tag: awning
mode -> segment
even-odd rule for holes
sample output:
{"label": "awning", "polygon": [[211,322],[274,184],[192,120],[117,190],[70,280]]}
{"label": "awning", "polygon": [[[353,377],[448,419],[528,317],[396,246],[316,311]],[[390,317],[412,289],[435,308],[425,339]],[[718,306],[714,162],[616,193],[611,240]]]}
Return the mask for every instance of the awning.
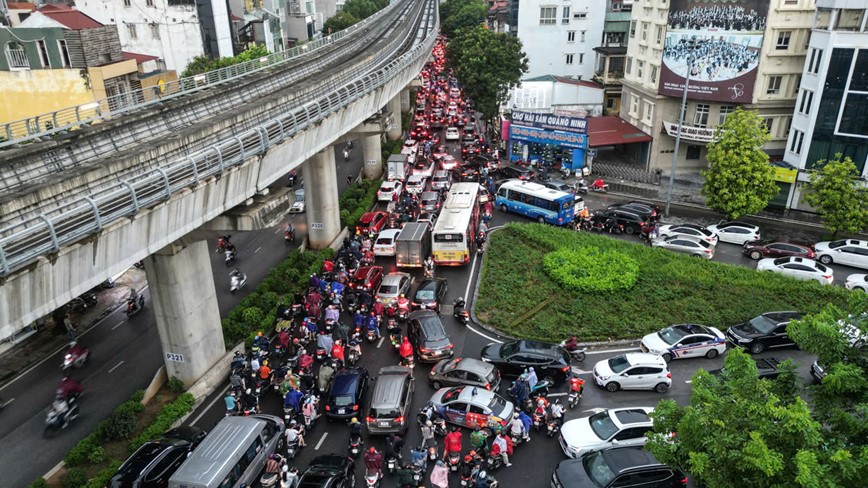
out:
{"label": "awning", "polygon": [[122,51],[122,55],[124,59],[131,59],[136,61],[137,65],[143,64],[143,63],[159,59],[158,56],[154,56],[145,54],[134,53],[130,52]]}
{"label": "awning", "polygon": [[587,119],[588,147],[598,147],[611,146],[652,141],[652,137],[619,117],[615,116],[603,116],[601,117],[591,117]]}

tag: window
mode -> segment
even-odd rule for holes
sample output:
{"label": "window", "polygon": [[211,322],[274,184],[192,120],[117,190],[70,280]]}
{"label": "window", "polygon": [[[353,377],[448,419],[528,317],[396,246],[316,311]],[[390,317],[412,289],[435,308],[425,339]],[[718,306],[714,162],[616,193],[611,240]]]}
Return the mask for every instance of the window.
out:
{"label": "window", "polygon": [[578,58],[578,64],[583,64],[584,53],[579,53]]}
{"label": "window", "polygon": [[570,16],[570,11],[571,7],[569,6],[564,6],[562,9],[562,24],[568,24],[570,20],[569,18]]}
{"label": "window", "polygon": [[709,114],[710,110],[710,105],[704,104],[697,104],[695,113],[694,118],[694,126],[703,128],[707,127]]}
{"label": "window", "polygon": [[567,42],[574,42],[575,40],[575,36],[576,32],[574,31],[568,31],[567,34]]}
{"label": "window", "polygon": [[159,25],[157,24],[150,24],[151,37],[155,40],[159,40],[160,38],[160,34]]}
{"label": "window", "polygon": [[735,111],[735,106],[721,106],[719,113],[719,120],[718,125],[723,125],[728,115]]}
{"label": "window", "polygon": [[798,130],[794,130],[792,140],[791,139],[790,151],[796,154],[796,155],[800,154],[802,147],[803,142],[804,134],[803,132]]}
{"label": "window", "polygon": [[640,79],[644,78],[643,77],[644,65],[644,61],[638,61],[637,64],[637,77]]}
{"label": "window", "polygon": [[661,26],[657,26],[656,29],[656,45],[660,45],[662,41],[663,31]]}
{"label": "window", "polygon": [[574,64],[573,63],[573,59],[574,55],[572,54],[566,54],[565,57],[565,64],[570,65]]}
{"label": "window", "polygon": [[786,135],[789,133],[791,126],[792,121],[792,117],[790,116],[786,118],[786,122],[785,126],[784,135]]}
{"label": "window", "polygon": [[154,7],[154,0],[146,0],[146,5],[149,7]]}
{"label": "window", "polygon": [[630,74],[632,70],[632,58],[628,57],[627,56],[626,68],[625,70],[626,74]]}
{"label": "window", "polygon": [[540,7],[540,25],[552,25],[556,23],[556,7]]}
{"label": "window", "polygon": [[764,119],[764,123],[766,130],[770,133],[768,134],[773,134],[772,130],[773,126],[773,121],[775,120],[771,117],[765,117]]}
{"label": "window", "polygon": [[127,27],[128,35],[130,39],[137,39],[137,32],[136,25],[134,24],[127,24],[126,27]]}
{"label": "window", "polygon": [[801,95],[801,101],[799,105],[799,113],[807,115],[810,114],[811,107],[813,99],[813,91],[803,89]]}
{"label": "window", "polygon": [[614,109],[616,105],[617,100],[613,97],[607,97],[606,102],[606,108],[609,109]]}
{"label": "window", "polygon": [[574,19],[580,19],[578,20],[585,19],[586,19],[587,15],[587,13],[585,12],[581,12],[579,13],[574,13],[573,16]]}
{"label": "window", "polygon": [[648,30],[649,25],[647,22],[643,22],[642,25],[642,33],[641,38],[642,42],[647,40]]}
{"label": "window", "polygon": [[782,80],[782,76],[775,75],[777,76],[770,76],[768,81],[767,94],[772,95],[776,95],[780,93],[781,82]]}
{"label": "window", "polygon": [[651,74],[650,76],[651,80],[649,80],[653,83],[657,83],[658,70],[658,66],[651,66]]}
{"label": "window", "polygon": [[637,21],[633,20],[635,21],[631,21],[630,30],[630,38],[635,38],[636,29]]}
{"label": "window", "polygon": [[124,2],[123,2],[125,7],[131,7],[131,0],[124,0]]}
{"label": "window", "polygon": [[795,80],[795,82],[792,88],[792,97],[795,98],[798,94],[801,83],[802,76],[800,75],[796,75]]}
{"label": "window", "polygon": [[790,40],[792,32],[790,31],[782,31],[778,33],[776,45],[776,50],[786,50],[789,48]]}
{"label": "window", "polygon": [[58,40],[58,46],[61,57],[62,63],[62,67],[67,68],[71,67],[71,62],[69,52],[67,46],[66,40]]}
{"label": "window", "polygon": [[645,104],[644,119],[647,123],[651,122],[653,118],[653,114],[654,104],[647,102]]}
{"label": "window", "polygon": [[686,155],[685,159],[690,160],[699,160],[701,153],[701,146],[695,145],[688,145],[686,149]]}
{"label": "window", "polygon": [[639,96],[635,94],[634,93],[631,97],[631,105],[630,114],[636,116],[638,116],[639,108]]}
{"label": "window", "polygon": [[47,50],[47,47],[44,39],[37,41],[37,46],[40,56],[41,64],[43,68],[51,68],[50,61]]}
{"label": "window", "polygon": [[580,34],[580,42],[585,42],[586,31],[581,31]]}
{"label": "window", "polygon": [[823,53],[823,49],[812,48],[809,63],[808,72],[812,74],[818,74],[819,72],[821,62]]}
{"label": "window", "polygon": [[22,44],[15,42],[9,42],[6,46],[5,53],[10,69],[29,69],[30,67],[25,50]]}

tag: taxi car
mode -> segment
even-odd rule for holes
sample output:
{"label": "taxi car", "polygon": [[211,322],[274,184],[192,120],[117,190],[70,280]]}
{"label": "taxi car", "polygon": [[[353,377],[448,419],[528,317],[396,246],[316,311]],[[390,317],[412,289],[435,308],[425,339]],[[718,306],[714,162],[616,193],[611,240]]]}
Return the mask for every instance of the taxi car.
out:
{"label": "taxi car", "polygon": [[660,355],[667,362],[673,359],[704,357],[712,359],[726,351],[726,343],[724,334],[717,328],[696,324],[679,324],[667,327],[657,332],[644,336],[640,344],[641,351]]}
{"label": "taxi car", "polygon": [[507,422],[511,420],[515,412],[514,405],[495,393],[481,387],[469,386],[457,386],[459,387],[444,388],[435,392],[430,401],[434,408],[446,421],[460,426],[472,428],[477,427],[485,427],[490,421],[497,422]]}

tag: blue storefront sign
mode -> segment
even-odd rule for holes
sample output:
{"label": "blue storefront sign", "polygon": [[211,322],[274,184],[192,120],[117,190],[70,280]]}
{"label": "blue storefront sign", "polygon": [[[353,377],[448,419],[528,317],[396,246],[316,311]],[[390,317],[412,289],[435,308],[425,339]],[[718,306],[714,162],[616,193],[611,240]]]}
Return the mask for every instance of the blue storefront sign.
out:
{"label": "blue storefront sign", "polygon": [[533,146],[538,148],[542,145],[556,147],[563,165],[568,167],[572,170],[578,170],[584,166],[585,152],[587,148],[587,120],[583,118],[568,117],[545,113],[513,112],[509,129],[510,142],[509,147],[509,159],[514,161],[520,158],[522,154],[515,154],[519,149],[513,150],[514,146],[523,146],[523,150],[527,151],[529,160],[542,159],[541,155],[537,154],[533,150],[529,151],[527,146]]}
{"label": "blue storefront sign", "polygon": [[586,134],[587,126],[587,119],[583,118],[570,117],[544,113],[520,112],[516,111],[511,114],[512,124],[551,130],[561,130],[578,134]]}

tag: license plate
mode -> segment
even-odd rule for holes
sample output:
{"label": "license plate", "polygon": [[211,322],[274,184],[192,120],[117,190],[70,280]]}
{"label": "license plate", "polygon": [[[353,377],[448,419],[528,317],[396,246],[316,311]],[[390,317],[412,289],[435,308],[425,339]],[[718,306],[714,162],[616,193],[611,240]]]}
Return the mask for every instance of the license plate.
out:
{"label": "license plate", "polygon": [[381,421],[377,424],[381,427],[388,427],[390,426],[390,422],[388,421]]}
{"label": "license plate", "polygon": [[338,409],[338,414],[344,414],[346,413],[346,409],[340,408],[342,409]]}

